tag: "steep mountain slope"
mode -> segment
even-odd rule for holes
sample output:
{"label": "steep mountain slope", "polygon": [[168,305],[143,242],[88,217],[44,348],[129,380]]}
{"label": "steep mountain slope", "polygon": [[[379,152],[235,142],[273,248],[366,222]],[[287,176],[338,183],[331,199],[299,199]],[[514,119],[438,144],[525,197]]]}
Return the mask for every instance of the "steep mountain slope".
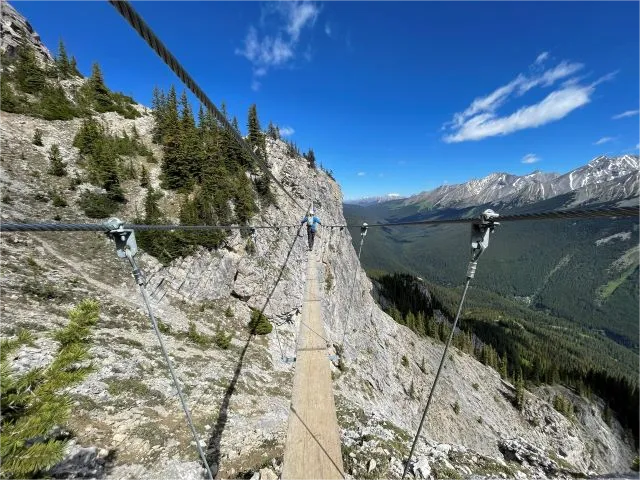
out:
{"label": "steep mountain slope", "polygon": [[[213,457],[225,478],[281,459],[293,366],[280,360],[279,342],[286,357],[293,355],[304,283],[305,248],[293,228],[274,233],[260,233],[254,238],[255,253],[247,252],[245,239],[234,233],[222,249],[176,260],[165,268],[146,254],[140,257],[156,312],[166,328],[165,339],[187,393],[199,433],[209,440]],[[85,296],[98,297],[103,311],[91,349],[97,371],[72,391],[76,404],[69,425],[81,447],[95,447],[98,460],[109,452],[105,470],[109,477],[128,475],[139,477],[173,476],[198,471],[194,449],[146,319],[127,268],[115,256],[113,245],[99,234],[3,234],[2,259],[3,335],[11,335],[19,326],[36,332],[35,346],[20,348],[14,361],[22,369],[46,362],[53,346],[47,332],[64,321],[65,310]],[[379,310],[369,292],[371,287],[363,272],[358,273],[355,290],[349,288],[359,265],[348,234],[337,230],[321,232],[319,253],[325,269],[324,319],[330,344],[340,345],[340,369],[335,366],[335,391],[350,473],[360,477],[377,458],[371,476],[398,476],[411,433],[417,424],[424,395],[433,379],[441,346],[429,339],[420,339]],[[579,471],[624,471],[632,453],[615,419],[609,428],[601,417],[602,403],[591,404],[576,396],[575,405],[584,405],[584,423],[568,421],[541,398],[530,395],[524,416],[511,406],[512,387],[502,382],[496,373],[465,354],[454,353],[445,373],[418,458],[443,473],[449,464],[466,473],[500,470],[507,439],[517,437],[542,449],[543,457],[553,451]],[[51,123],[17,115],[3,115],[2,177],[7,181],[14,202],[3,208],[2,219],[49,219],[58,208],[34,202],[33,195],[51,183],[50,177],[32,177],[33,170],[43,170],[45,162],[39,148],[29,146],[34,126],[45,130],[44,138],[70,138],[74,122]],[[320,215],[326,223],[342,223],[340,188],[323,173],[310,172],[304,160],[287,157],[284,143],[269,143],[269,159],[274,172],[302,199],[316,197]],[[265,312],[274,323],[291,318],[278,327],[280,342],[272,336],[250,339],[245,327],[251,308],[262,308],[268,300]],[[199,334],[214,335],[218,329],[234,334],[229,350],[201,346],[188,335],[192,323]],[[270,207],[255,223],[290,223],[299,213],[279,194],[280,209]],[[82,214],[70,203],[64,220],[83,221]],[[539,468],[509,462],[505,468],[537,473]],[[74,167],[73,147],[66,146],[66,160]],[[25,149],[26,161],[8,163]],[[556,431],[534,419],[544,415]],[[133,120],[142,133],[146,118]],[[126,211],[134,211],[139,202],[131,202]],[[411,383],[416,394],[412,399],[407,394]],[[456,402],[461,407],[457,415],[450,407]],[[224,314],[230,306],[234,317]],[[426,374],[419,368],[424,361]]]}
{"label": "steep mountain slope", "polygon": [[[259,478],[272,478],[280,468],[295,363],[281,360],[293,356],[305,281],[306,247],[296,228],[284,227],[252,233],[233,231],[215,248],[198,247],[193,254],[163,263],[143,252],[138,256],[164,339],[189,402],[196,427],[211,462],[221,478],[250,476],[259,471]],[[117,478],[197,478],[201,473],[195,449],[128,266],[116,257],[113,244],[101,234],[56,232],[1,234],[2,337],[15,339],[21,328],[33,332],[33,343],[20,346],[9,359],[14,374],[49,365],[58,344],[50,333],[68,322],[67,311],[87,296],[99,300],[101,313],[89,349],[95,370],[69,392],[73,400],[73,414],[64,428],[74,437],[65,459],[51,475]],[[512,405],[514,387],[469,355],[452,349],[412,471],[422,477],[511,475],[519,478],[566,477],[571,473],[626,471],[633,455],[632,441],[615,419],[605,422],[603,402],[596,397],[589,401],[559,387],[528,393],[522,413]],[[321,260],[324,295],[321,301],[342,437],[345,466],[353,477],[398,478],[428,390],[434,378],[443,345],[431,339],[420,338],[382,313],[371,294],[372,286],[360,267],[348,230],[321,230],[314,254]],[[101,188],[85,180],[89,167],[72,141],[84,123],[79,118],[52,121],[27,115],[2,112],[0,119],[2,198],[1,221],[89,222],[81,201],[85,191],[101,192]],[[304,204],[313,200],[324,224],[344,224],[341,189],[326,173],[310,168],[306,159],[292,154],[285,142],[265,138],[267,157],[272,173]],[[176,221],[185,193],[162,189],[160,178],[163,150],[152,142],[154,119],[141,104],[131,106],[140,114],[128,119],[116,112],[94,113],[94,117],[110,131],[138,132],[139,140],[153,155],[123,155],[122,164],[137,172],[146,169],[150,186],[164,195],[158,205],[167,219]],[[273,189],[275,203],[263,207],[249,221],[254,225],[289,225],[297,222],[302,214],[281,191]],[[118,205],[117,216],[131,221],[147,209],[140,178],[124,178],[120,185],[127,202]],[[250,335],[247,325],[254,309],[262,310],[277,329],[265,336]],[[580,412],[576,419],[567,419],[552,407],[552,397],[558,392],[570,398]],[[57,144],[68,176],[49,174],[51,145]],[[42,132],[42,146],[32,143],[37,129]],[[229,346],[215,338],[232,334]]]}

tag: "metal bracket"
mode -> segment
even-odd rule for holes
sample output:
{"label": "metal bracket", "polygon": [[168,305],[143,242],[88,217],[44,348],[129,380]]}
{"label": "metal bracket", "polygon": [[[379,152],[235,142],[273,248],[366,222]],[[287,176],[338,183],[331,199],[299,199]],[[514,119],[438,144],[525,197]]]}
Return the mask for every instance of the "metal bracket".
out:
{"label": "metal bracket", "polygon": [[468,268],[467,275],[468,278],[473,278],[475,274],[477,260],[481,255],[489,246],[490,234],[494,232],[495,227],[501,225],[496,220],[500,215],[490,209],[486,209],[480,216],[480,218],[471,225],[471,261]]}
{"label": "metal bracket", "polygon": [[127,258],[127,250],[130,256],[135,256],[137,253],[137,245],[134,232],[132,229],[124,229],[123,226],[124,222],[116,218],[111,218],[104,224],[110,230],[106,233],[114,240],[118,257],[123,258]]}

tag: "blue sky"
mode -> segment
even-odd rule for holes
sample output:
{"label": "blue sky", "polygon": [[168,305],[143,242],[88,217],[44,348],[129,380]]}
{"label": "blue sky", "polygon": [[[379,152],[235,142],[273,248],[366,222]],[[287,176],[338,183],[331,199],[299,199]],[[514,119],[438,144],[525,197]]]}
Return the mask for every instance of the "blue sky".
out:
{"label": "blue sky", "polygon": [[[522,174],[535,170],[566,172],[601,154],[637,153],[639,138],[639,4],[635,2],[401,2],[134,2],[134,6],[217,105],[223,101],[244,126],[248,107],[255,102],[264,127],[271,119],[303,149],[313,147],[318,161],[334,171],[346,198],[392,193],[409,194],[499,171]],[[165,88],[180,82],[106,2],[20,2],[14,2],[53,52],[61,36],[85,74],[95,60],[101,64],[109,87],[133,95],[140,103],[149,104],[154,84]]]}

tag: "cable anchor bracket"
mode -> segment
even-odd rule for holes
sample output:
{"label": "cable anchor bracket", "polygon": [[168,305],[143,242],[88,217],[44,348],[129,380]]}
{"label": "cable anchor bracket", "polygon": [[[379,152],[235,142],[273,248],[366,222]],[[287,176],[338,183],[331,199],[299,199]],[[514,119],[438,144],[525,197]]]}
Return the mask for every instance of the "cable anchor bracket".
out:
{"label": "cable anchor bracket", "polygon": [[477,261],[482,254],[489,247],[490,234],[494,232],[495,227],[501,224],[495,220],[499,218],[499,214],[490,209],[486,209],[481,214],[478,220],[474,221],[471,225],[471,260],[468,266],[467,275],[468,280],[474,278],[477,265]]}
{"label": "cable anchor bracket", "polygon": [[105,227],[109,230],[105,233],[115,242],[117,257],[128,259],[133,271],[133,275],[137,284],[143,286],[147,283],[143,273],[138,266],[134,258],[138,251],[134,230],[123,228],[124,222],[117,218],[110,218],[105,223]]}

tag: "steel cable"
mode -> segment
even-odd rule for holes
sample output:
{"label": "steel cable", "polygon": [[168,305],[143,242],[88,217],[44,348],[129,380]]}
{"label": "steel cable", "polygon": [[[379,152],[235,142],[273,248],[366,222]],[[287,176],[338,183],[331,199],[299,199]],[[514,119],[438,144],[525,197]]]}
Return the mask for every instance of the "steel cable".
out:
{"label": "steel cable", "polygon": [[260,165],[263,170],[300,210],[305,210],[303,206],[293,197],[271,171],[265,160],[256,154],[251,147],[231,125],[225,116],[217,108],[195,81],[142,18],[127,0],[108,0],[109,2],[165,63],[206,107],[223,127],[228,131],[247,154]]}

